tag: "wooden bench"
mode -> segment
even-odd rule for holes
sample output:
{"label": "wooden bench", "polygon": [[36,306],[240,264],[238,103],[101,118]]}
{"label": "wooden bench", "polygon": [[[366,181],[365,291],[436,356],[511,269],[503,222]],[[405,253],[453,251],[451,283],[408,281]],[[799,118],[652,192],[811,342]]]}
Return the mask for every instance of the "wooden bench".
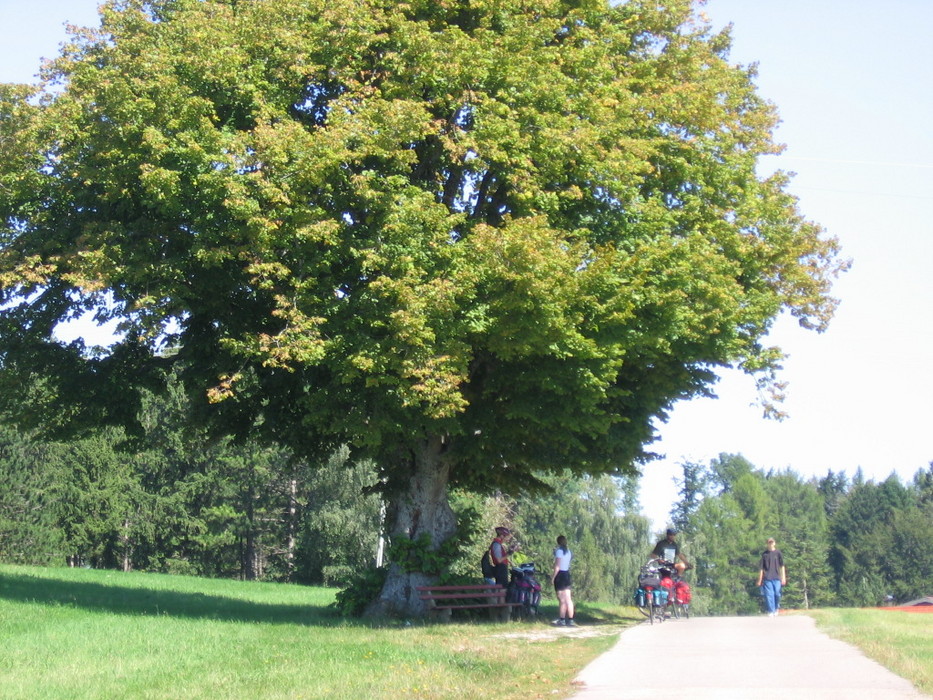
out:
{"label": "wooden bench", "polygon": [[420,593],[420,599],[428,602],[429,611],[440,613],[445,619],[449,619],[452,610],[459,609],[489,609],[491,618],[507,622],[510,617],[511,609],[522,604],[506,602],[506,587],[496,584],[483,584],[481,585],[425,586],[418,586],[416,590]]}

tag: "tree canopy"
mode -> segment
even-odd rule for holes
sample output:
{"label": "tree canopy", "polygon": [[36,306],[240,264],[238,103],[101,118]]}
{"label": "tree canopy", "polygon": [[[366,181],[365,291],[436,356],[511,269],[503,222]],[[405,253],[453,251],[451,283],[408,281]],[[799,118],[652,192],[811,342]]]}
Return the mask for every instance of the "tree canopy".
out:
{"label": "tree canopy", "polygon": [[[753,70],[728,63],[729,32],[714,33],[687,0],[610,4],[600,0],[410,0],[113,0],[102,5],[100,28],[78,31],[37,87],[0,86],[0,214],[0,366],[5,408],[21,420],[54,428],[135,420],[143,388],[159,387],[170,366],[177,366],[204,423],[221,433],[283,443],[302,455],[327,454],[342,443],[379,465],[395,536],[429,534],[437,545],[456,527],[445,497],[449,483],[480,489],[528,484],[533,471],[632,472],[653,438],[652,422],[679,400],[710,391],[716,365],[739,365],[773,387],[782,355],[760,342],[779,313],[787,310],[808,328],[823,329],[832,314],[831,280],[843,267],[835,241],[801,216],[781,174],[757,176],[759,156],[779,151],[771,136],[777,113],[755,91]],[[102,350],[56,340],[59,324],[86,313],[119,324],[115,342]],[[382,597],[389,606],[417,612],[418,601],[402,601],[408,580],[396,571]]]}

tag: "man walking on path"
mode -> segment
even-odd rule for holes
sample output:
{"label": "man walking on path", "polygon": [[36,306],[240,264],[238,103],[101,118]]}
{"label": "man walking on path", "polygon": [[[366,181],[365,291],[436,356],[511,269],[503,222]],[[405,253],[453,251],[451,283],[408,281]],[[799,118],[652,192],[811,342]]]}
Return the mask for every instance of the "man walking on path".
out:
{"label": "man walking on path", "polygon": [[[773,620],[759,616],[737,617],[699,617],[653,625],[641,624],[623,631],[614,647],[588,665],[572,683],[579,690],[572,698],[579,700],[933,700],[919,691],[908,681],[892,673],[851,645],[833,639],[818,630],[813,619],[803,614],[787,614]],[[659,659],[677,662],[666,672],[657,672]]]}
{"label": "man walking on path", "polygon": [[766,611],[769,617],[777,616],[780,605],[782,586],[786,585],[786,572],[781,551],[777,549],[774,538],[767,538],[767,549],[763,552],[760,560],[759,575],[757,584],[761,591],[765,601]]}

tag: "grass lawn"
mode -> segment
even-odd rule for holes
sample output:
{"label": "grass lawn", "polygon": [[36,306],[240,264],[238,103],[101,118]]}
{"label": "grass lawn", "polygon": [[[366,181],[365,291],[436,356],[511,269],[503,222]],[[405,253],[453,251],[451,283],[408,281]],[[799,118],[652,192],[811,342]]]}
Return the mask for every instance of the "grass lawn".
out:
{"label": "grass lawn", "polygon": [[[579,629],[557,629],[548,624],[554,609],[546,605],[541,621],[500,624],[481,620],[439,624],[397,622],[380,626],[339,617],[330,607],[335,589],[108,571],[0,566],[0,695],[4,700],[79,699],[264,699],[354,698],[457,699],[495,696],[498,700],[569,697],[576,690],[570,682],[585,665],[615,642],[617,632],[644,619],[631,607],[578,605]],[[886,610],[827,609],[808,612],[826,633],[854,645],[928,694],[933,692],[933,616]]]}
{"label": "grass lawn", "polygon": [[583,623],[578,630],[554,629],[545,614],[540,622],[493,623],[480,621],[447,624],[395,623],[383,627],[340,618],[329,608],[335,589],[77,569],[51,569],[0,565],[0,684],[3,699],[82,698],[260,699],[273,698],[455,698],[488,696],[492,687],[497,699],[566,698],[575,691],[570,682],[581,668],[616,641],[615,632],[638,622],[634,608],[580,606],[577,617]]}
{"label": "grass lawn", "polygon": [[828,608],[806,612],[816,619],[818,627],[827,634],[857,647],[868,656],[898,675],[909,680],[924,693],[933,695],[933,614],[923,614],[898,610],[872,609]]}

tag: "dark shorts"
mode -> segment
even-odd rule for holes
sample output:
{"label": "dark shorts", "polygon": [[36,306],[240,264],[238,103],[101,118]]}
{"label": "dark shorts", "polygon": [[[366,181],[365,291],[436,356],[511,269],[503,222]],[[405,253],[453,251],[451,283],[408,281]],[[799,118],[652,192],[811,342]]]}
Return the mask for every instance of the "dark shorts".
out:
{"label": "dark shorts", "polygon": [[571,589],[571,579],[569,571],[560,571],[555,578],[554,583],[555,591],[567,590]]}
{"label": "dark shorts", "polygon": [[502,563],[495,566],[495,579],[496,583],[505,587],[508,587],[509,583],[509,568],[507,564]]}

